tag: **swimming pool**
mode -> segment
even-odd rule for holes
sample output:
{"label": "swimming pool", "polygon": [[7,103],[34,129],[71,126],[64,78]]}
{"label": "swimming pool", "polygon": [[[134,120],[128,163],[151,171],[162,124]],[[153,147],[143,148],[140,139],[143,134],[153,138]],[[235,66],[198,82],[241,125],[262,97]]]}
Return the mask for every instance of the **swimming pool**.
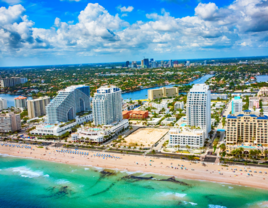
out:
{"label": "swimming pool", "polygon": [[183,127],[187,125],[188,124],[184,123],[179,126],[182,127]]}
{"label": "swimming pool", "polygon": [[44,128],[50,128],[55,126],[53,125],[48,125],[44,126]]}

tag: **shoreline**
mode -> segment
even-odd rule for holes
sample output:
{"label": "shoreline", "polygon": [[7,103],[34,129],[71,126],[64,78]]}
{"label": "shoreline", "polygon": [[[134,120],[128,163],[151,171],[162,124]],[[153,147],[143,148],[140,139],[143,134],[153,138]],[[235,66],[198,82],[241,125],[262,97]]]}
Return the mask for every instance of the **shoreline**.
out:
{"label": "shoreline", "polygon": [[[89,156],[85,156],[63,153],[59,153],[55,150],[61,150],[61,148],[50,148],[47,150],[44,148],[38,148],[34,146],[30,146],[34,149],[29,149],[13,147],[0,146],[0,154],[6,155],[12,157],[16,157],[24,159],[28,159],[41,160],[50,162],[61,163],[79,166],[114,170],[121,171],[133,172],[133,174],[137,172],[149,174],[163,175],[168,177],[173,176],[179,179],[183,179],[232,184],[242,186],[261,189],[268,190],[268,175],[263,173],[268,171],[268,168],[258,168],[252,167],[246,169],[252,171],[253,176],[247,176],[248,172],[243,171],[239,171],[243,166],[234,165],[227,168],[220,165],[207,163],[204,167],[201,162],[196,163],[187,161],[164,158],[155,158],[152,156],[141,156],[125,155],[113,153],[114,154],[102,152],[98,154],[112,155],[123,159],[115,159],[92,156],[97,153],[89,151],[81,151],[84,152],[88,152]],[[237,168],[237,171],[233,172],[231,169]],[[257,170],[257,174],[253,172]],[[258,173],[262,170],[262,174]]]}

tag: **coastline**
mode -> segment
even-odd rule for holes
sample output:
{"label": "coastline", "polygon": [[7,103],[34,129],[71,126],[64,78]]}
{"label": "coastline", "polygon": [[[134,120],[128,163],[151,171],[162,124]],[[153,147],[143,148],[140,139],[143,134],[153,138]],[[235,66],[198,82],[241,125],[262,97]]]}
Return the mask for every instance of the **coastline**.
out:
{"label": "coastline", "polygon": [[[52,162],[68,164],[96,168],[108,169],[121,171],[134,172],[140,172],[148,174],[164,175],[169,177],[173,176],[179,179],[184,179],[204,181],[210,182],[225,183],[242,186],[263,189],[268,190],[268,175],[263,172],[268,172],[268,168],[259,168],[251,167],[253,176],[247,176],[248,172],[245,172],[243,166],[229,166],[228,169],[220,165],[206,163],[206,166],[203,166],[200,161],[196,164],[192,162],[174,159],[160,158],[155,158],[152,156],[139,156],[105,153],[102,152],[98,154],[106,154],[123,158],[121,159],[113,159],[93,156],[97,152],[85,151],[81,152],[89,152],[89,156],[85,156],[63,153],[59,153],[55,150],[61,150],[61,148],[49,148],[48,150],[34,146],[30,149],[0,146],[0,154],[6,155],[12,157],[16,157],[28,159],[42,160]],[[231,169],[237,168],[237,171],[233,172]],[[257,174],[253,172],[257,170]],[[258,173],[262,170],[262,174]],[[240,171],[241,168],[244,171]]]}

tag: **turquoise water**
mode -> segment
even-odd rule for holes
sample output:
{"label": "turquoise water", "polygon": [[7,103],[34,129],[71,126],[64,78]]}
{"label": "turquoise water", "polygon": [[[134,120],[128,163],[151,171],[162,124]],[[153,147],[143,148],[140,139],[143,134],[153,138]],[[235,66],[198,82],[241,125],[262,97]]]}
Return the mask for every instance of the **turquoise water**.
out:
{"label": "turquoise water", "polygon": [[[160,176],[149,174],[135,173],[136,176],[141,176],[146,178],[133,179],[129,178],[131,173],[115,171],[107,173],[95,168],[53,163],[49,162],[0,156],[0,208],[13,207],[53,207],[58,208],[67,207],[110,207],[114,208],[129,207],[144,207],[148,208],[155,207],[175,207],[186,208],[188,207],[227,208],[264,207],[259,204],[268,200],[268,195],[267,191],[228,184],[223,184],[200,181],[184,180],[177,179],[181,183],[169,181],[160,181],[169,177],[166,176]],[[150,175],[154,178],[149,179]]]}

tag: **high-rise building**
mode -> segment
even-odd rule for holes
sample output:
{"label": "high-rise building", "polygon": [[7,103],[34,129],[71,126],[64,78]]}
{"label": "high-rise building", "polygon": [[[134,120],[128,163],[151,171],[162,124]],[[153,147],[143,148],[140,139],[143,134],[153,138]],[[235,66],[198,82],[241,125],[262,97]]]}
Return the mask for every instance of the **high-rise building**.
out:
{"label": "high-rise building", "polygon": [[136,61],[132,61],[132,64],[133,68],[137,68],[137,62]]}
{"label": "high-rise building", "polygon": [[173,61],[171,59],[168,64],[170,66],[168,67],[173,67]]}
{"label": "high-rise building", "polygon": [[141,66],[145,68],[149,68],[149,60],[147,59],[143,59],[141,62]]}
{"label": "high-rise building", "polygon": [[43,97],[33,100],[28,100],[27,103],[28,112],[28,116],[31,120],[31,118],[35,118],[37,117],[46,115],[46,107],[50,102],[50,98],[48,97]]}
{"label": "high-rise building", "polygon": [[244,144],[246,146],[255,146],[260,145],[268,147],[268,127],[267,129],[268,121],[268,117],[263,115],[259,116],[249,110],[245,110],[245,111],[237,113],[232,115],[228,115],[226,121],[226,144],[229,145],[240,145]]}
{"label": "high-rise building", "polygon": [[185,66],[190,66],[190,61],[186,61],[185,64]]}
{"label": "high-rise building", "polygon": [[7,109],[7,100],[2,98],[0,98],[0,110]]}
{"label": "high-rise building", "polygon": [[19,114],[15,114],[12,112],[7,114],[1,115],[0,116],[0,132],[6,133],[8,132],[12,132],[21,130],[21,123],[20,116]]}
{"label": "high-rise building", "polygon": [[106,125],[111,124],[114,122],[119,122],[123,119],[122,112],[122,100],[121,89],[116,87],[117,86],[103,86],[96,90],[98,91],[94,94],[94,97],[92,101],[93,119],[95,125]]}
{"label": "high-rise building", "polygon": [[130,64],[130,62],[128,61],[126,61],[126,66],[127,68]]}
{"label": "high-rise building", "polygon": [[157,63],[154,61],[152,62],[151,63],[151,68],[156,68],[157,67]]}
{"label": "high-rise building", "polygon": [[15,108],[21,108],[26,109],[27,107],[27,97],[20,96],[18,98],[17,96],[14,100],[15,102]]}
{"label": "high-rise building", "polygon": [[48,123],[53,124],[60,122],[67,122],[67,121],[75,119],[77,113],[78,113],[91,110],[90,109],[90,90],[89,86],[82,85],[79,85],[75,86],[71,86],[66,88],[66,89],[59,91],[58,95],[46,106],[47,120]]}
{"label": "high-rise building", "polygon": [[238,95],[236,98],[235,96],[232,100],[232,114],[234,114],[238,112],[241,112],[242,110],[242,105],[243,107],[242,100]]}
{"label": "high-rise building", "polygon": [[210,106],[211,100],[211,91],[209,90],[209,86],[208,86],[204,84],[195,84],[192,88],[188,94],[187,99],[187,107],[186,111],[187,119],[187,125],[198,127],[205,131],[206,138],[207,136],[208,138],[208,134],[211,130],[211,104]]}
{"label": "high-rise building", "polygon": [[0,87],[13,87],[19,84],[23,84],[23,83],[27,82],[27,78],[13,77],[9,78],[0,79]]}

